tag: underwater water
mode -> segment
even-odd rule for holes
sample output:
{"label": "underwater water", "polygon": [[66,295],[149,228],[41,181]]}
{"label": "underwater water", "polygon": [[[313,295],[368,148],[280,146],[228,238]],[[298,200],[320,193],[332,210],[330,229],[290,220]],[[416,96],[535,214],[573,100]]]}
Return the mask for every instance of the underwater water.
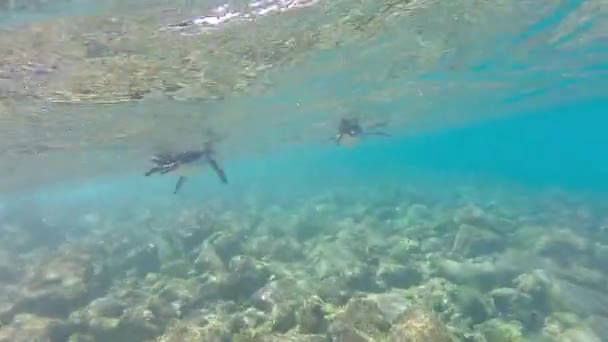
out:
{"label": "underwater water", "polygon": [[399,341],[422,342],[608,341],[608,73],[607,4],[602,0],[572,1],[442,1],[438,0],[372,1],[260,1],[256,2],[178,1],[0,0],[0,342],[77,341],[278,341]]}

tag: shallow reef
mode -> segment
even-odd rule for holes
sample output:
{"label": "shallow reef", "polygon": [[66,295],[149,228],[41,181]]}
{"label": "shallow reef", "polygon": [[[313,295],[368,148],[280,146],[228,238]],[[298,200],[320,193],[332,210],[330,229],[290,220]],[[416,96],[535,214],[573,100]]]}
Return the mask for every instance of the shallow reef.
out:
{"label": "shallow reef", "polygon": [[604,208],[579,199],[570,201],[567,194],[509,194],[505,192],[467,188],[451,194],[406,190],[387,192],[364,187],[281,203],[247,199],[246,203],[217,202],[144,217],[133,215],[132,220],[104,218],[89,225],[90,233],[46,244],[36,242],[26,221],[3,222],[0,228],[3,235],[0,263],[0,341],[125,341],[236,341],[352,342],[379,341],[435,342],[600,341],[608,339],[608,284],[606,273],[608,238]]}

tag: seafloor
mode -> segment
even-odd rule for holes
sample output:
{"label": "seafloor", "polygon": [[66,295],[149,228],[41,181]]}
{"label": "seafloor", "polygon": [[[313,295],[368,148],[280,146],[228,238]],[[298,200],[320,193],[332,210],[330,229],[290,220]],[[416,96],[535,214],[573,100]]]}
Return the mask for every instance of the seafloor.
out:
{"label": "seafloor", "polygon": [[346,190],[328,190],[314,197],[277,201],[247,196],[237,200],[215,200],[175,211],[156,210],[117,214],[93,213],[75,218],[65,227],[48,226],[31,215],[27,221],[18,213],[9,215],[1,227],[0,290],[0,341],[336,341],[494,341],[600,341],[608,339],[608,222],[602,202],[592,197],[562,192],[470,185],[438,189],[363,186]]}

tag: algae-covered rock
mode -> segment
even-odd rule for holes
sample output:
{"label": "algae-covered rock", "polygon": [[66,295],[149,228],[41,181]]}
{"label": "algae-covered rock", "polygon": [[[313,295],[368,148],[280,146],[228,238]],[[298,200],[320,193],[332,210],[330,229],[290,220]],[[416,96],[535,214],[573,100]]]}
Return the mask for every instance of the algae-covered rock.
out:
{"label": "algae-covered rock", "polygon": [[92,317],[105,317],[116,318],[121,316],[126,308],[126,303],[111,297],[102,297],[95,300],[89,303],[88,307],[89,315]]}
{"label": "algae-covered rock", "polygon": [[412,265],[410,266],[404,266],[392,264],[382,264],[378,270],[377,276],[380,282],[386,287],[406,288],[417,285],[423,280],[423,274],[418,268]]}
{"label": "algae-covered rock", "polygon": [[121,341],[128,342],[126,341],[142,340],[154,338],[162,333],[162,326],[167,323],[159,321],[150,310],[142,308],[128,308],[120,319],[119,323],[115,330],[108,331],[108,335],[104,335],[104,340]]}
{"label": "algae-covered rock", "polygon": [[568,329],[561,334],[556,337],[556,342],[602,342],[602,339],[597,336],[592,330],[587,327],[579,327],[575,328]]}
{"label": "algae-covered rock", "polygon": [[111,336],[118,328],[120,323],[120,319],[116,318],[100,317],[92,317],[88,322],[88,332],[95,336]]}
{"label": "algae-covered rock", "polygon": [[604,316],[600,316],[594,315],[585,320],[585,324],[591,328],[595,333],[599,337],[604,341],[608,340],[608,317]]}
{"label": "algae-covered rock", "polygon": [[581,320],[576,314],[569,312],[555,312],[545,318],[544,322],[544,326],[542,328],[542,335],[551,340],[556,340],[560,334],[562,334],[565,330],[577,327],[581,324]]}
{"label": "algae-covered rock", "polygon": [[213,247],[215,251],[222,261],[226,264],[234,257],[241,253],[242,242],[246,241],[245,232],[240,230],[232,229],[233,230],[221,231],[208,239]]}
{"label": "algae-covered rock", "polygon": [[56,319],[38,316],[30,314],[17,314],[14,318],[10,325],[0,327],[0,341],[5,342],[27,342],[38,341],[61,342],[66,341],[74,331],[74,327],[66,322]]}
{"label": "algae-covered rock", "polygon": [[324,333],[328,324],[325,318],[325,314],[322,308],[322,302],[320,298],[313,296],[304,302],[302,306],[296,311],[296,321],[298,325],[298,330],[305,334],[315,334]]}
{"label": "algae-covered rock", "polygon": [[518,265],[513,265],[507,260],[483,260],[478,262],[468,261],[461,262],[454,260],[441,258],[433,261],[433,265],[438,275],[440,275],[453,282],[459,284],[463,284],[476,287],[484,290],[504,286],[510,284],[512,279],[519,273]]}
{"label": "algae-covered rock", "polygon": [[143,277],[149,273],[158,273],[161,268],[161,264],[158,247],[154,244],[146,244],[148,245],[131,250],[126,256],[122,264],[123,268],[130,270],[134,270],[139,276]]}
{"label": "algae-covered rock", "polygon": [[1,317],[3,321],[9,321],[15,315],[21,313],[29,313],[53,317],[67,317],[70,312],[83,305],[92,297],[101,293],[105,288],[111,278],[101,279],[99,275],[95,273],[95,265],[97,258],[93,251],[87,251],[84,246],[82,248],[66,247],[62,249],[56,254],[41,260],[39,264],[32,265],[23,281],[23,286],[15,296],[14,303],[11,307],[3,312]]}
{"label": "algae-covered rock", "polygon": [[556,276],[552,276],[542,270],[535,270],[535,271],[518,276],[515,280],[518,289],[523,292],[528,294],[532,297],[534,305],[543,311],[570,311],[583,316],[590,315],[608,315],[608,296],[602,291],[567,280]]}
{"label": "algae-covered rock", "polygon": [[336,305],[345,305],[352,296],[355,290],[349,287],[348,281],[349,280],[339,276],[330,276],[318,281],[318,285],[316,291],[317,295],[323,299],[323,301]]}
{"label": "algae-covered rock", "polygon": [[568,229],[561,229],[542,236],[537,242],[535,246],[535,251],[540,255],[549,257],[559,262],[567,264],[581,259],[581,256],[587,255],[588,242],[584,238]]}
{"label": "algae-covered rock", "polygon": [[543,319],[545,313],[542,307],[536,307],[532,297],[528,294],[513,288],[499,288],[491,291],[490,294],[497,312],[502,317],[520,321],[528,329],[537,329],[542,325]]}
{"label": "algae-covered rock", "polygon": [[238,311],[233,314],[228,318],[225,319],[226,322],[225,325],[228,331],[232,333],[236,333],[244,331],[253,331],[257,328],[261,326],[268,321],[268,315],[261,311],[252,307],[250,307],[243,311]]}
{"label": "algae-covered rock", "polygon": [[250,299],[255,306],[267,312],[271,312],[275,306],[292,303],[301,303],[315,293],[314,289],[309,288],[305,283],[296,281],[295,279],[285,278],[270,281],[253,294]]}
{"label": "algae-covered rock", "polygon": [[448,327],[430,312],[420,309],[412,308],[401,315],[391,329],[390,334],[390,341],[401,342],[423,342],[427,341],[440,342],[450,342],[455,340]]}
{"label": "algae-covered rock", "polygon": [[431,210],[427,206],[423,204],[416,203],[411,205],[407,208],[406,215],[408,221],[413,222],[431,219],[432,218],[432,214]]}
{"label": "algae-covered rock", "polygon": [[506,244],[506,240],[502,237],[493,231],[476,227],[469,224],[461,224],[455,237],[453,243],[451,253],[457,255],[461,255],[467,257],[474,257],[482,255],[493,254],[501,252],[504,248]]}
{"label": "algae-covered rock", "polygon": [[229,272],[221,279],[221,284],[220,289],[222,298],[233,300],[244,300],[249,299],[252,295],[266,284],[270,276],[270,272],[264,264],[246,256],[239,255],[231,259],[228,268]]}
{"label": "algae-covered rock", "polygon": [[459,289],[453,292],[453,300],[460,310],[466,317],[470,318],[473,324],[477,324],[482,322],[494,315],[495,311],[494,303],[483,295],[479,290],[465,286],[461,286]]}
{"label": "algae-covered rock", "polygon": [[68,342],[96,342],[94,336],[87,334],[80,333],[76,333],[69,336]]}
{"label": "algae-covered rock", "polygon": [[411,298],[409,298],[411,294],[403,290],[395,289],[390,291],[376,294],[368,294],[365,299],[374,302],[386,320],[392,323],[407,310],[414,305]]}
{"label": "algae-covered rock", "polygon": [[491,223],[491,218],[489,214],[485,212],[483,208],[475,205],[468,205],[459,208],[454,212],[453,217],[454,222],[458,224],[468,224],[472,225],[481,226],[487,225]]}
{"label": "algae-covered rock", "polygon": [[200,252],[194,263],[199,272],[204,273],[225,273],[227,270],[226,265],[212,244],[207,241],[201,246]]}
{"label": "algae-covered rock", "polygon": [[387,334],[390,328],[390,323],[384,316],[378,307],[373,301],[362,298],[352,298],[345,307],[343,311],[335,313],[334,318],[328,328],[329,334],[334,341],[372,341],[380,339]]}
{"label": "algae-covered rock", "polygon": [[193,275],[194,271],[192,264],[188,261],[184,259],[175,259],[177,260],[172,260],[162,264],[161,267],[160,272],[165,275],[169,276],[182,278],[186,278]]}
{"label": "algae-covered rock", "polygon": [[402,264],[406,264],[416,259],[419,254],[421,246],[418,241],[406,238],[398,240],[390,249],[388,253],[391,258],[398,262]]}
{"label": "algae-covered rock", "polygon": [[297,325],[296,316],[296,307],[295,303],[288,302],[286,303],[282,303],[273,307],[271,314],[271,330],[275,332],[285,333]]}
{"label": "algae-covered rock", "polygon": [[266,258],[274,261],[285,262],[296,262],[304,259],[305,256],[302,250],[302,246],[293,238],[287,237],[278,238],[265,235],[252,239],[243,246],[243,251],[254,257],[261,258]]}
{"label": "algae-covered rock", "polygon": [[302,215],[304,216],[299,216],[293,221],[292,225],[288,228],[288,232],[294,236],[298,241],[305,241],[310,239],[323,233],[328,231],[330,227],[327,221],[317,215]]}
{"label": "algae-covered rock", "polygon": [[203,328],[194,324],[190,324],[187,322],[177,321],[176,323],[167,328],[163,335],[159,336],[157,339],[158,342],[173,342],[196,341],[202,341],[202,334]]}
{"label": "algae-covered rock", "polygon": [[538,269],[531,272],[521,274],[514,279],[514,283],[519,291],[530,296],[537,307],[547,310],[551,304],[551,298],[553,289],[552,278],[544,270]]}
{"label": "algae-covered rock", "polygon": [[284,335],[271,337],[271,342],[332,342],[327,335],[319,334],[318,335],[312,334],[303,335],[303,334],[290,334]]}
{"label": "algae-covered rock", "polygon": [[508,321],[496,318],[485,322],[476,326],[475,329],[481,332],[487,341],[498,342],[519,342],[523,341],[523,328],[520,322],[516,321]]}

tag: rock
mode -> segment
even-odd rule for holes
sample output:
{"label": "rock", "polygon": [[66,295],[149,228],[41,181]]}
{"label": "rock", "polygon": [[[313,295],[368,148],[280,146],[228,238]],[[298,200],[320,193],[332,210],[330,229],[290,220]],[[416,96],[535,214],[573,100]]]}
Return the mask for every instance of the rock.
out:
{"label": "rock", "polygon": [[481,229],[468,224],[461,224],[453,242],[451,253],[468,257],[476,257],[482,255],[493,254],[501,252],[504,248],[506,243],[505,239],[492,231]]}
{"label": "rock", "polygon": [[504,286],[510,284],[511,280],[519,273],[518,265],[514,265],[507,260],[486,260],[478,262],[474,262],[470,261],[460,262],[448,259],[441,258],[433,261],[433,264],[438,274],[455,283],[460,284],[464,284],[477,287],[483,290]]}
{"label": "rock", "polygon": [[352,298],[345,307],[344,311],[336,313],[334,319],[327,330],[333,341],[341,341],[345,342],[350,341],[375,341],[381,338],[387,334],[390,328],[390,323],[384,316],[382,312],[373,301],[362,298]]}
{"label": "rock", "polygon": [[105,289],[108,279],[101,280],[95,275],[93,266],[95,257],[91,252],[69,247],[59,251],[56,255],[46,258],[42,258],[41,263],[33,265],[28,271],[24,281],[24,285],[15,296],[15,301],[10,309],[4,310],[1,317],[3,321],[10,321],[13,316],[20,313],[30,313],[43,316],[65,318],[75,309],[85,304],[90,298],[95,296]]}
{"label": "rock", "polygon": [[57,319],[42,317],[30,314],[17,314],[14,318],[10,325],[4,326],[0,328],[0,342],[27,342],[38,341],[61,342],[66,341],[74,331],[74,327],[69,324]]}
{"label": "rock", "polygon": [[321,280],[318,284],[317,295],[322,298],[325,302],[336,305],[345,305],[351,297],[354,291],[348,285],[348,280],[338,276],[331,276]]}
{"label": "rock", "polygon": [[604,341],[608,340],[608,317],[602,316],[590,316],[584,323],[591,328],[597,336],[601,338],[603,342]]}
{"label": "rock", "polygon": [[491,221],[490,216],[481,208],[475,205],[468,205],[457,209],[454,213],[453,217],[453,221],[458,224],[468,224],[472,225],[483,226],[488,225]]}
{"label": "rock", "polygon": [[191,263],[184,259],[176,259],[162,264],[160,272],[165,275],[173,277],[186,278],[193,274],[194,269],[192,267]]}
{"label": "rock", "polygon": [[316,335],[312,334],[306,335],[294,333],[289,334],[271,336],[265,341],[272,342],[331,342],[329,338],[325,335]]}
{"label": "rock", "polygon": [[76,333],[69,336],[68,342],[96,342],[94,336],[87,334],[80,333]]}
{"label": "rock", "polygon": [[406,221],[411,224],[414,224],[418,222],[428,220],[432,218],[431,212],[427,206],[422,204],[411,204],[407,209],[405,216]]}
{"label": "rock", "polygon": [[539,255],[552,258],[554,260],[564,264],[575,263],[581,259],[581,256],[584,256],[588,254],[588,244],[586,240],[578,235],[567,229],[561,229],[542,236],[535,245],[534,249]]}
{"label": "rock", "polygon": [[88,332],[95,336],[110,336],[117,330],[120,323],[120,319],[115,318],[99,317],[92,317],[88,323]]}
{"label": "rock", "polygon": [[121,316],[126,308],[125,304],[119,300],[108,297],[104,297],[93,300],[88,306],[88,310],[92,317],[104,317],[117,318]]}
{"label": "rock", "polygon": [[412,302],[406,297],[410,294],[402,290],[392,290],[389,292],[374,294],[369,294],[366,299],[375,303],[385,319],[392,323],[408,309],[412,306]]}
{"label": "rock", "polygon": [[442,250],[444,249],[444,244],[442,240],[436,237],[432,237],[422,240],[421,245],[421,250],[426,253],[443,251]]}
{"label": "rock", "polygon": [[229,272],[221,281],[220,294],[223,299],[236,300],[236,301],[248,299],[257,291],[264,286],[270,277],[270,273],[264,265],[249,257],[239,255],[231,259],[228,268]]}
{"label": "rock", "polygon": [[310,239],[324,232],[329,230],[328,224],[322,219],[318,217],[311,215],[306,215],[297,218],[294,223],[290,228],[289,226],[289,231],[294,237],[298,241],[305,241]]}
{"label": "rock", "polygon": [[177,300],[172,302],[162,297],[158,296],[150,296],[146,301],[145,306],[158,320],[163,321],[181,317],[182,314],[181,309],[181,304]]}
{"label": "rock", "polygon": [[568,329],[557,337],[556,342],[603,342],[592,330],[587,327],[578,327],[574,328]]}
{"label": "rock", "polygon": [[17,262],[14,258],[12,254],[7,251],[0,251],[0,285],[4,286],[4,284],[11,283],[16,283],[23,275],[23,268]]}
{"label": "rock", "polygon": [[285,304],[274,305],[271,315],[271,327],[272,331],[277,332],[284,333],[295,327],[297,324],[295,312],[296,308],[296,305],[292,303]]}
{"label": "rock", "polygon": [[419,284],[423,279],[423,273],[414,266],[406,266],[387,264],[382,264],[377,273],[377,276],[379,280],[385,287],[408,288]]}
{"label": "rock", "polygon": [[232,333],[238,333],[242,331],[251,331],[265,323],[268,319],[266,314],[254,308],[251,307],[241,312],[237,312],[230,317],[227,321],[226,328]]}
{"label": "rock", "polygon": [[184,212],[177,220],[180,227],[177,231],[177,236],[184,251],[188,252],[194,249],[200,245],[210,236],[214,229],[214,225],[213,220],[208,217],[205,217],[204,213],[198,212]]}
{"label": "rock", "polygon": [[[307,299],[314,295],[316,291],[305,282],[298,281],[290,278],[284,278],[271,281],[255,292],[250,299],[254,306],[268,313],[272,312],[274,316],[278,314],[276,311],[278,310],[282,312],[288,309],[293,310],[295,305],[301,305]],[[280,314],[282,317],[284,314]]]}
{"label": "rock", "polygon": [[224,263],[228,263],[229,260],[240,253],[242,241],[246,241],[245,232],[239,231],[220,231],[220,233],[213,236],[208,239],[213,247],[215,251],[220,258]]}
{"label": "rock", "polygon": [[[201,326],[193,322],[183,321],[175,321],[175,323],[166,329],[165,333],[157,338],[156,341],[161,342],[178,342],[193,341],[226,342],[230,341],[230,332],[224,327],[216,321],[212,321],[205,326]],[[131,340],[135,342],[140,340]]]}
{"label": "rock", "polygon": [[514,280],[516,288],[532,297],[533,305],[543,312],[562,311],[568,311],[576,313],[582,316],[595,315],[599,315],[604,316],[608,315],[608,296],[602,291],[586,286],[578,284],[566,279],[555,276],[551,276],[543,270],[535,270],[531,272],[522,274]]}
{"label": "rock", "polygon": [[492,299],[498,315],[507,319],[516,320],[520,321],[526,329],[533,330],[539,329],[542,326],[545,313],[539,310],[534,304],[531,296],[516,289],[512,288],[499,288],[491,291],[490,296]]}
{"label": "rock", "polygon": [[425,341],[442,342],[450,342],[454,340],[452,335],[446,326],[436,317],[432,313],[419,309],[409,309],[399,317],[393,326],[390,331],[390,341],[401,342],[421,342]]}
{"label": "rock", "polygon": [[322,309],[322,302],[320,298],[313,296],[303,303],[303,304],[296,312],[296,321],[298,325],[298,330],[305,334],[318,334],[326,332],[328,322],[325,320],[325,314]]}
{"label": "rock", "polygon": [[201,336],[201,327],[195,325],[191,325],[185,322],[181,321],[177,321],[177,323],[167,328],[163,335],[158,337],[157,340],[159,342],[172,342],[195,341],[200,340]]}
{"label": "rock", "polygon": [[553,312],[550,316],[546,317],[544,321],[544,325],[542,328],[542,335],[549,340],[553,341],[557,340],[559,335],[563,333],[565,330],[579,326],[581,322],[580,318],[576,314],[569,312]]}
{"label": "rock", "polygon": [[592,261],[594,266],[604,272],[608,272],[608,245],[597,243],[593,245],[593,252]]}
{"label": "rock", "polygon": [[162,333],[162,323],[154,315],[151,311],[143,308],[135,307],[137,308],[128,308],[122,316],[118,325],[115,330],[111,331],[108,335],[104,335],[101,340],[106,341],[124,342],[135,341],[140,341],[154,338]]}
{"label": "rock", "polygon": [[483,294],[476,289],[465,286],[461,286],[457,291],[453,292],[453,300],[460,310],[459,311],[472,320],[473,325],[484,321],[494,314],[495,310],[493,303],[483,296]]}
{"label": "rock", "polygon": [[520,322],[516,321],[507,321],[500,319],[494,318],[476,326],[475,328],[481,332],[487,341],[498,342],[518,342],[523,341],[523,334],[522,332],[523,328]]}
{"label": "rock", "polygon": [[225,273],[227,270],[226,266],[224,262],[217,252],[214,246],[210,242],[206,242],[202,245],[200,253],[194,262],[195,266],[199,272],[204,273],[219,274]]}
{"label": "rock", "polygon": [[274,261],[283,262],[294,262],[305,259],[305,256],[300,245],[294,238],[284,237],[279,238],[268,236],[262,236],[253,239],[244,246],[243,245],[243,250],[248,254],[258,258],[267,258]]}
{"label": "rock", "polygon": [[342,272],[342,277],[346,284],[348,288],[358,291],[370,292],[374,292],[378,290],[378,285],[375,280],[377,271],[373,265],[364,264],[360,264],[353,267]]}
{"label": "rock", "polygon": [[138,276],[143,277],[149,273],[157,273],[160,271],[161,265],[157,246],[153,244],[148,244],[144,246],[130,251],[121,263],[121,268],[125,270],[134,270]]}
{"label": "rock", "polygon": [[399,263],[404,264],[409,263],[417,257],[420,250],[420,245],[417,241],[410,239],[405,238],[399,240],[389,251],[389,256]]}

